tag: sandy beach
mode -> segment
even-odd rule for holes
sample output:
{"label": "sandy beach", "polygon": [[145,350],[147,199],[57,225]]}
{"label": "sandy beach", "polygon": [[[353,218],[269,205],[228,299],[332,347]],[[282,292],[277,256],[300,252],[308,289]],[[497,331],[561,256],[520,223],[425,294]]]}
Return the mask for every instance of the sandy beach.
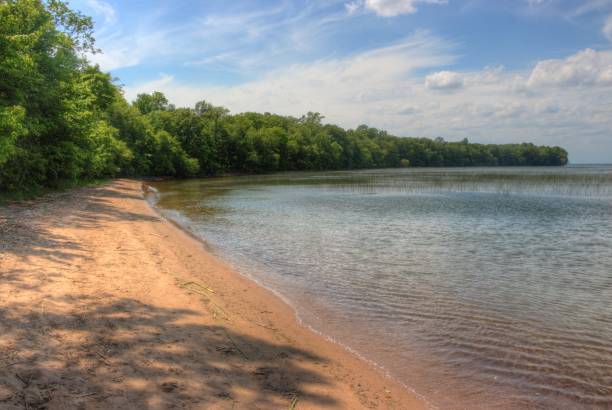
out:
{"label": "sandy beach", "polygon": [[24,408],[75,409],[191,408],[196,409],[423,409],[423,402],[369,364],[298,323],[292,309],[266,289],[245,278],[208,252],[203,244],[158,215],[143,198],[141,181],[119,180],[106,185],[50,195],[37,200],[0,207],[0,409]]}

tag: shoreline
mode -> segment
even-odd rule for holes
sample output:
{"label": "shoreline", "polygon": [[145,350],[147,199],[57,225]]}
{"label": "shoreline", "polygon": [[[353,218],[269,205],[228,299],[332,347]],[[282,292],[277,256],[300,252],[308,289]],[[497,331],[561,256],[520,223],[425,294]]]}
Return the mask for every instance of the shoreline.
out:
{"label": "shoreline", "polygon": [[[426,404],[398,382],[383,374],[383,370],[303,323],[297,318],[295,310],[273,291],[233,269],[207,250],[204,241],[160,214],[143,196],[144,181],[118,180],[100,187],[86,188],[0,208],[0,293],[7,296],[0,303],[0,367],[9,366],[10,371],[0,375],[0,405],[15,403],[44,404],[51,409],[84,404],[89,408],[165,408],[175,406],[191,408],[341,408],[422,409]],[[26,386],[18,379],[26,377],[29,382]]]}
{"label": "shoreline", "polygon": [[328,342],[338,346],[377,372],[386,379],[399,386],[413,396],[419,401],[423,408],[433,408],[427,399],[415,391],[409,386],[404,384],[394,376],[383,366],[365,356],[346,344],[328,335],[309,324],[302,318],[297,307],[293,304],[289,298],[285,296],[280,292],[262,283],[255,277],[247,272],[243,272],[225,259],[222,254],[215,250],[206,239],[199,236],[190,229],[171,217],[163,214],[162,210],[156,206],[154,202],[148,199],[149,189],[153,190],[152,195],[158,195],[157,189],[149,184],[149,181],[143,181],[143,189],[145,201],[152,210],[162,218],[175,227],[185,233],[194,240],[198,242],[203,246],[205,251],[209,253],[215,258],[226,264],[233,273],[245,278],[264,290],[271,293],[291,310],[298,325],[314,333]]}
{"label": "shoreline", "polygon": [[154,212],[173,226],[186,234],[191,238],[202,245],[205,251],[225,265],[235,274],[252,282],[258,287],[270,293],[289,309],[293,312],[293,316],[298,325],[308,331],[323,339],[327,342],[339,347],[347,353],[363,363],[364,365],[378,373],[382,377],[406,391],[421,404],[418,408],[426,409],[430,408],[426,399],[398,380],[386,369],[374,361],[369,359],[349,346],[318,330],[303,320],[297,309],[288,298],[278,291],[261,283],[258,279],[248,273],[244,273],[234,267],[215,251],[205,238],[200,237],[194,232],[179,222],[163,214],[161,210],[151,201],[147,199],[148,189],[154,189],[153,195],[157,195],[158,193],[156,188],[149,184],[150,181],[143,181],[142,186],[145,202]]}

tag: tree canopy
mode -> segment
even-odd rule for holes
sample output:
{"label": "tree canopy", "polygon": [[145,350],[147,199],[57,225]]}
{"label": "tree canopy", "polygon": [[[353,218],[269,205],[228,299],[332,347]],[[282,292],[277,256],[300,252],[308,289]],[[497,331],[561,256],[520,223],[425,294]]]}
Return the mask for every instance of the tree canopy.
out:
{"label": "tree canopy", "polygon": [[72,10],[61,0],[0,0],[0,191],[26,190],[32,187],[55,187],[65,182],[120,176],[170,176],[181,177],[236,173],[250,173],[292,170],[321,170],[421,166],[473,166],[566,165],[568,152],[559,147],[536,146],[530,143],[495,145],[469,143],[467,139],[460,142],[447,142],[440,138],[401,138],[364,125],[348,130],[324,122],[320,113],[308,113],[300,118],[263,113],[243,113],[231,115],[228,110],[205,101],[198,102],[193,108],[175,108],[162,93],[140,94],[131,105],[110,75],[91,65],[83,56],[84,52],[96,52],[92,19]]}

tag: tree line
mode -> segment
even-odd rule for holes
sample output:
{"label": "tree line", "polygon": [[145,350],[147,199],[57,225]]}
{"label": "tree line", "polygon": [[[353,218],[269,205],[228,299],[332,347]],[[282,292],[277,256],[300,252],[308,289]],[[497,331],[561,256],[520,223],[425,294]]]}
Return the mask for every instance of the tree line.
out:
{"label": "tree line", "polygon": [[112,77],[87,61],[83,56],[87,52],[96,52],[92,20],[57,0],[0,0],[0,191],[21,191],[39,187],[56,187],[66,183],[118,176],[162,176],[183,177],[296,170],[327,170],[389,167],[563,165],[567,164],[567,152],[559,147],[537,146],[529,143],[496,145],[446,141],[441,139],[395,137],[384,131],[363,125],[349,130],[323,122],[321,114],[309,113],[299,118],[265,113],[243,113],[231,115],[227,109],[202,101],[191,108],[175,108],[162,93],[141,94],[131,103],[127,102],[120,87]]}

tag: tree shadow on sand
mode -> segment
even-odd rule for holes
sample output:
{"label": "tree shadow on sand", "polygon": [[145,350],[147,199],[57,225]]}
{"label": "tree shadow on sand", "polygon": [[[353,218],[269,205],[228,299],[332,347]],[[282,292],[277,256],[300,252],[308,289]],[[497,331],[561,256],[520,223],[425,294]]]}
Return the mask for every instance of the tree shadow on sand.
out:
{"label": "tree shadow on sand", "polygon": [[[6,205],[0,207],[0,258],[5,254],[13,254],[24,259],[31,257],[43,257],[58,262],[65,262],[86,257],[86,250],[76,241],[51,229],[66,226],[73,228],[96,229],[103,223],[109,221],[138,221],[159,222],[160,218],[156,216],[126,211],[115,206],[109,201],[114,198],[142,200],[142,196],[137,195],[129,191],[101,186],[103,187],[83,188],[67,192],[51,194],[39,199]],[[65,206],[69,201],[71,206]]]}
{"label": "tree shadow on sand", "polygon": [[50,291],[56,283],[88,281],[80,265],[91,253],[74,234],[74,228],[97,229],[106,221],[136,221],[157,222],[162,220],[151,214],[130,212],[112,203],[113,198],[142,200],[132,189],[124,189],[120,182],[113,185],[119,189],[107,187],[88,188],[50,196],[31,202],[0,207],[0,409],[55,409],[246,408],[252,409],[287,408],[296,397],[316,407],[332,405],[334,401],[319,392],[330,383],[325,376],[310,369],[314,363],[326,366],[325,359],[285,344],[261,339],[229,329],[221,319],[206,321],[201,318],[208,312],[163,307],[109,294],[86,295],[83,291],[57,294]]}
{"label": "tree shadow on sand", "polygon": [[[0,408],[190,408],[273,408],[284,407],[295,397],[320,406],[334,404],[331,400],[310,391],[309,387],[328,384],[324,377],[301,367],[300,362],[324,362],[324,360],[308,352],[229,331],[221,325],[201,325],[195,319],[199,313],[188,310],[160,308],[129,299],[108,303],[104,302],[106,294],[98,297],[74,296],[51,300],[47,304],[50,308],[33,310],[29,304],[14,304],[0,309],[0,363]],[[236,392],[248,398],[248,403],[235,401]],[[68,312],[53,308],[55,302],[59,306],[72,306]]]}

